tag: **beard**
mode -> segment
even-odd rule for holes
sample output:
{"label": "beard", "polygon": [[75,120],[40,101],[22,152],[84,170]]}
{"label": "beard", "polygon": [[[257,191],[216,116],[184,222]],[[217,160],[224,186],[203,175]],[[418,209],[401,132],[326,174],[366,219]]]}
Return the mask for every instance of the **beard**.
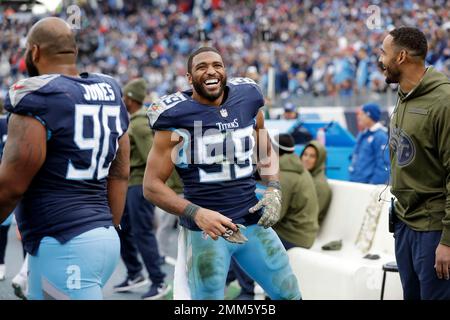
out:
{"label": "beard", "polygon": [[204,88],[203,83],[202,81],[193,81],[192,83],[195,90],[200,96],[212,102],[214,101],[221,96],[224,91],[226,85],[227,79],[225,75],[224,78],[220,80],[220,87],[217,93],[210,93]]}
{"label": "beard", "polygon": [[400,70],[395,66],[391,63],[387,64],[389,65],[384,65],[383,63],[379,62],[379,66],[381,69],[382,70],[386,72],[385,81],[388,84],[395,83],[399,83],[401,74]]}
{"label": "beard", "polygon": [[385,80],[387,84],[395,83],[399,83],[401,74],[399,70],[395,68],[395,69],[388,67],[386,67],[386,78]]}
{"label": "beard", "polygon": [[38,70],[34,64],[33,63],[32,58],[32,54],[31,50],[29,50],[25,58],[26,67],[29,77],[33,77],[38,76],[40,75]]}

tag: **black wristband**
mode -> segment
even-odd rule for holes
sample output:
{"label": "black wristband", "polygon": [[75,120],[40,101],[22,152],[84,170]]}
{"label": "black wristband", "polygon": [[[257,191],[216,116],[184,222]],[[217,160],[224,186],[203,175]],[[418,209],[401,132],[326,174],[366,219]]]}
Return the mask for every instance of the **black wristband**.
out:
{"label": "black wristband", "polygon": [[279,181],[270,181],[267,183],[267,187],[271,187],[276,189],[281,190],[281,186]]}
{"label": "black wristband", "polygon": [[194,220],[194,218],[200,208],[201,207],[192,203],[189,203],[185,208],[183,211],[183,215],[193,220]]}

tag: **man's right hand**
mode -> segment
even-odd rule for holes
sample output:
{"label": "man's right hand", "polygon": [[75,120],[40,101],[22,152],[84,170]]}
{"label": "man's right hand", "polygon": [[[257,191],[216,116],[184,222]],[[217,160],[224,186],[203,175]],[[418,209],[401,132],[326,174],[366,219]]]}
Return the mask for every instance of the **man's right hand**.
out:
{"label": "man's right hand", "polygon": [[236,232],[238,231],[238,227],[233,223],[231,219],[219,213],[219,212],[203,208],[200,208],[197,212],[195,216],[194,220],[198,227],[202,230],[214,240],[217,240],[219,236],[221,236],[226,233],[227,229],[226,230],[226,226]]}

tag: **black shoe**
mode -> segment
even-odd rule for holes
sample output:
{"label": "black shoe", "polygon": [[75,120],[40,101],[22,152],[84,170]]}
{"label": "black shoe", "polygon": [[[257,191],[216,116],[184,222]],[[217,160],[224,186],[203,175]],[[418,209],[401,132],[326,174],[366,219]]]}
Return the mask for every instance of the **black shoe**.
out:
{"label": "black shoe", "polygon": [[241,293],[235,298],[233,299],[235,300],[254,300],[254,294],[242,293]]}
{"label": "black shoe", "polygon": [[114,286],[113,290],[116,292],[125,292],[147,285],[149,282],[141,273],[133,278],[128,277],[121,283],[115,286]]}
{"label": "black shoe", "polygon": [[163,283],[156,285],[152,284],[149,291],[141,297],[143,298],[141,299],[148,300],[157,300],[162,298],[170,292],[171,286],[167,284]]}

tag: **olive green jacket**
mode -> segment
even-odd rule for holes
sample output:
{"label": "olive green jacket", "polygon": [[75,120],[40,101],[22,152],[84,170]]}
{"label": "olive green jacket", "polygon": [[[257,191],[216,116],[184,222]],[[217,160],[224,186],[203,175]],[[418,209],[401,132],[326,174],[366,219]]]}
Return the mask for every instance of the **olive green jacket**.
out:
{"label": "olive green jacket", "polygon": [[[128,131],[130,139],[130,173],[129,186],[138,185],[142,185],[148,154],[151,148],[153,141],[153,134],[148,124],[148,120],[145,109],[144,107],[130,116],[130,123]],[[183,193],[183,184],[176,170],[174,170],[166,183],[168,186],[178,194]]]}
{"label": "olive green jacket", "polygon": [[313,146],[317,151],[318,156],[316,163],[314,167],[310,172],[312,176],[316,190],[317,195],[319,204],[319,226],[322,223],[327,213],[331,200],[332,196],[332,192],[325,175],[325,171],[326,151],[324,146],[316,140],[312,140],[304,147]]}
{"label": "olive green jacket", "polygon": [[450,246],[450,82],[447,77],[430,66],[421,81],[411,92],[405,94],[399,90],[398,94],[399,98],[391,119],[390,130],[391,192],[398,198],[395,204],[396,216],[414,230],[421,231],[433,231],[442,230],[441,243]]}
{"label": "olive green jacket", "polygon": [[166,180],[166,185],[171,188],[174,192],[178,194],[182,194],[183,192],[183,184],[181,179],[176,170],[174,169],[171,175],[167,181]]}
{"label": "olive green jacket", "polygon": [[309,172],[304,169],[299,157],[295,154],[285,154],[280,157],[280,180],[282,195],[282,207],[280,220],[274,226],[275,231],[284,239],[300,247],[309,248],[313,245],[318,229],[318,206],[317,197],[312,178]]}
{"label": "olive green jacket", "polygon": [[142,185],[148,154],[151,148],[153,140],[153,134],[148,124],[148,120],[145,109],[141,108],[140,110],[130,115],[130,123],[128,131],[130,142],[130,171],[129,186]]}

